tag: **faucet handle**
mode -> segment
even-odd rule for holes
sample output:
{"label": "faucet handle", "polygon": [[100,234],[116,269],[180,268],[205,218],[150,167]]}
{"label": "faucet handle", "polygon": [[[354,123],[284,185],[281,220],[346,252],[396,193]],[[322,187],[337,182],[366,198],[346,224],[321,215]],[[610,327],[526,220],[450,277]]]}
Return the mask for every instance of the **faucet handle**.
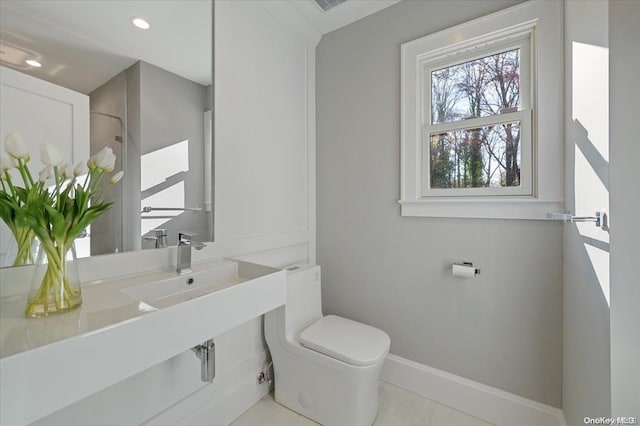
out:
{"label": "faucet handle", "polygon": [[185,232],[179,232],[178,235],[178,245],[183,244],[188,245],[190,244],[192,240],[193,234]]}
{"label": "faucet handle", "polygon": [[160,237],[167,236],[167,234],[166,229],[161,228],[157,228],[150,231],[149,232],[155,237]]}
{"label": "faucet handle", "polygon": [[143,236],[143,239],[149,241],[155,241],[155,248],[167,248],[167,236],[166,229],[161,228],[157,228],[150,231],[148,236]]}
{"label": "faucet handle", "polygon": [[188,245],[192,247],[197,250],[200,250],[208,246],[202,242],[194,241],[193,237],[198,234],[194,234],[185,232],[178,232],[178,245]]}

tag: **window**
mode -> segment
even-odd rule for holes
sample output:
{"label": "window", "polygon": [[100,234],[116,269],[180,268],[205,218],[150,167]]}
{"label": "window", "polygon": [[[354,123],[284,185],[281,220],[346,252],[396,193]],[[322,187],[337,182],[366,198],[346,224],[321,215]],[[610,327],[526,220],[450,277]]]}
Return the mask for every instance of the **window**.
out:
{"label": "window", "polygon": [[531,111],[528,93],[530,88],[529,69],[529,38],[519,44],[506,46],[470,60],[460,58],[453,63],[439,64],[437,60],[423,63],[423,86],[426,90],[423,108],[425,112],[423,127],[424,176],[423,195],[445,196],[514,195],[532,195],[531,156]]}
{"label": "window", "polygon": [[409,216],[544,218],[547,210],[563,209],[563,141],[562,134],[563,102],[562,87],[563,71],[560,9],[557,2],[533,1],[402,45],[402,214]]}

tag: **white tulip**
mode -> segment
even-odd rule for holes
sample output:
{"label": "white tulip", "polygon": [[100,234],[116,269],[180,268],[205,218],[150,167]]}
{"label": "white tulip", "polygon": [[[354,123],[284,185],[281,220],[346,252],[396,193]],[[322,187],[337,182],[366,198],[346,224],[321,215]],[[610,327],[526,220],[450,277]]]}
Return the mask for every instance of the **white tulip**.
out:
{"label": "white tulip", "polygon": [[56,146],[56,145],[51,142],[43,142],[40,148],[41,162],[46,165],[54,167],[59,166],[64,163],[64,159],[62,155]]}
{"label": "white tulip", "polygon": [[114,170],[115,166],[116,158],[115,154],[111,153],[107,160],[105,162],[103,169],[106,172],[110,172]]}
{"label": "white tulip", "polygon": [[12,160],[12,158],[3,154],[0,154],[0,171],[4,172],[4,171],[12,169],[14,167],[14,163]]}
{"label": "white tulip", "polygon": [[[0,180],[7,181],[7,180],[11,180],[13,181],[15,176],[13,176],[14,174],[14,170],[16,169],[9,169],[0,172]],[[6,175],[8,174],[9,176]]]}
{"label": "white tulip", "polygon": [[70,178],[74,177],[74,168],[73,166],[66,163],[65,163],[58,167],[61,171],[61,175],[65,178]]}
{"label": "white tulip", "polygon": [[105,147],[94,155],[88,160],[87,165],[90,170],[96,169],[100,169],[106,172],[109,172],[113,170],[115,166],[116,157],[111,148]]}
{"label": "white tulip", "polygon": [[30,158],[30,154],[28,146],[24,142],[20,135],[16,133],[11,133],[6,136],[5,141],[5,149],[8,154],[12,157],[16,159],[24,159],[27,163]]}
{"label": "white tulip", "polygon": [[53,167],[49,166],[48,166],[44,168],[39,172],[39,181],[41,182],[45,182],[53,177]]}
{"label": "white tulip", "polygon": [[124,172],[122,171],[120,171],[116,173],[110,178],[110,183],[113,184],[115,184],[121,180],[124,174]]}
{"label": "white tulip", "polygon": [[74,169],[73,170],[73,175],[76,177],[86,174],[88,172],[88,168],[84,162],[78,162]]}

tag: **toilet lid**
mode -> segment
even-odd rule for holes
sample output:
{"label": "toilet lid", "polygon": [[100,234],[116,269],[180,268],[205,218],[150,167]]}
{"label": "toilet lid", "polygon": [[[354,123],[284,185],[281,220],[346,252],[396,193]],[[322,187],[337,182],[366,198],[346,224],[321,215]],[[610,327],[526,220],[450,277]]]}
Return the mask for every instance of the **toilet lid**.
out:
{"label": "toilet lid", "polygon": [[303,346],[355,366],[364,366],[374,364],[382,359],[387,354],[390,344],[390,338],[386,333],[378,329],[355,321],[332,315],[328,315],[317,321],[305,329],[300,335],[300,339]]}

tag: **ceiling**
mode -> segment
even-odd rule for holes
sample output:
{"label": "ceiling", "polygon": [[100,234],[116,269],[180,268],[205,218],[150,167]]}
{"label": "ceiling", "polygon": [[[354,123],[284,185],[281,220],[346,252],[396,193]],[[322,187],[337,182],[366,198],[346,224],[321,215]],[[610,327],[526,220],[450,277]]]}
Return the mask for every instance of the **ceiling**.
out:
{"label": "ceiling", "polygon": [[[79,92],[88,94],[140,59],[203,85],[211,85],[211,0],[0,0],[0,64],[7,66]],[[402,0],[349,0],[324,12],[313,0],[260,0],[263,4],[278,4],[291,10],[296,20],[319,35],[325,34],[392,5]],[[151,29],[141,30],[132,25],[131,18],[139,15],[150,21]],[[25,59],[35,59],[43,63],[43,68],[35,68],[25,64]],[[243,1],[239,0],[215,0],[220,1]]]}
{"label": "ceiling", "polygon": [[291,6],[313,27],[322,35],[330,32],[347,25],[395,4],[402,0],[348,0],[326,11],[326,12],[312,0],[288,0]]}
{"label": "ceiling", "polygon": [[[205,85],[211,84],[211,2],[200,0],[117,0],[107,1],[83,0],[1,0],[0,5],[0,63],[82,93],[89,93],[140,59],[193,81]],[[135,16],[142,16],[152,24],[150,29],[142,30],[133,26],[130,19]],[[28,58],[33,58],[43,63],[43,68],[33,68],[23,62]]]}

